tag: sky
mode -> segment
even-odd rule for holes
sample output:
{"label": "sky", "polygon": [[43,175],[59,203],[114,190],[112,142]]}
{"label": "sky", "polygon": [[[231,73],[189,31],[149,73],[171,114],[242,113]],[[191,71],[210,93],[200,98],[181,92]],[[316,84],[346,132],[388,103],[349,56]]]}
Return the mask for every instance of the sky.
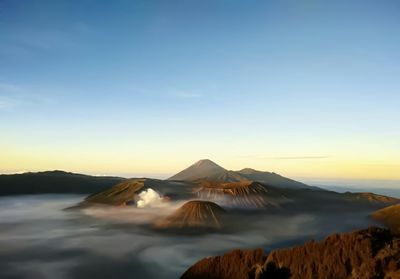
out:
{"label": "sky", "polygon": [[249,167],[307,180],[359,179],[364,180],[400,180],[400,2],[396,0],[330,1],[305,0],[245,1],[226,0],[136,1],[49,0],[43,1],[0,0],[0,173],[50,170],[57,169],[84,173],[107,175],[167,177],[200,159],[209,158],[229,169]]}

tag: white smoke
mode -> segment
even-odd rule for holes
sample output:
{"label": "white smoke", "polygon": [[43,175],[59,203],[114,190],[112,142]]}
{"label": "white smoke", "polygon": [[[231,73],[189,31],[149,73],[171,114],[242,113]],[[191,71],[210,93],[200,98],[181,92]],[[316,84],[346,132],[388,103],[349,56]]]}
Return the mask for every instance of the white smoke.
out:
{"label": "white smoke", "polygon": [[148,190],[144,190],[138,194],[139,198],[137,201],[137,206],[138,208],[151,207],[159,207],[163,205],[164,204],[163,199],[160,195],[160,194],[150,188],[146,189]]}

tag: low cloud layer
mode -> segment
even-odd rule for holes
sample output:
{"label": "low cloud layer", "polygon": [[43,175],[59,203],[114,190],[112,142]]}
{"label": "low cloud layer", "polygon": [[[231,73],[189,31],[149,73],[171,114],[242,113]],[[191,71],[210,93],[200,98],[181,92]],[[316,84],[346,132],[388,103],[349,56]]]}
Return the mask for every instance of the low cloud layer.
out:
{"label": "low cloud layer", "polygon": [[[348,213],[340,216],[311,214],[285,215],[273,214],[269,215],[251,214],[244,216],[240,220],[246,220],[246,226],[237,231],[192,236],[164,234],[152,230],[149,226],[156,220],[176,210],[182,203],[168,202],[161,208],[147,206],[142,208],[133,207],[103,207],[86,209],[82,212],[61,210],[80,201],[84,197],[68,195],[43,195],[0,198],[0,278],[57,278],[64,279],[94,278],[98,279],[119,277],[128,278],[157,278],[176,279],[191,265],[203,257],[220,254],[235,248],[249,248],[262,247],[267,250],[301,243],[306,239],[323,237],[333,231],[344,231],[364,227],[368,224],[368,220],[360,217],[365,213]],[[160,199],[148,189],[142,196],[148,201]]]}

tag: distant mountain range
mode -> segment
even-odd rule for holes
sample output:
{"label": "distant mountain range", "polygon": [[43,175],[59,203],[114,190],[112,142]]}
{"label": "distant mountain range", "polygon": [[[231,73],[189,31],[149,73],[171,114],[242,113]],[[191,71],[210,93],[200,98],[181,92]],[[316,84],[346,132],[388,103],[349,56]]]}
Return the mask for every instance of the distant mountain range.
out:
{"label": "distant mountain range", "polygon": [[[101,191],[118,183],[127,178],[108,176],[94,176],[74,173],[56,170],[57,171],[31,172],[19,174],[0,175],[0,196],[9,195],[35,194],[52,193],[65,193],[88,194]],[[292,189],[303,188],[314,189],[316,188],[294,180],[284,177],[272,172],[265,172],[247,168],[237,171],[229,171],[208,159],[201,160],[173,176],[166,181],[183,181],[192,182],[198,180],[210,180],[228,182],[257,181],[274,187],[285,188],[294,188]],[[163,180],[149,180],[159,183]]]}
{"label": "distant mountain range", "polygon": [[37,172],[35,173],[31,172],[20,174],[0,175],[0,196],[9,195],[38,194],[48,193],[61,194],[71,193],[80,194],[88,194],[106,189],[117,183],[121,182],[125,178],[117,177],[97,176],[93,176],[60,171],[53,171]]}
{"label": "distant mountain range", "polygon": [[169,180],[194,181],[197,180],[214,180],[228,182],[256,181],[276,187],[283,188],[316,188],[294,180],[284,177],[273,172],[260,171],[249,168],[245,168],[238,171],[234,171],[228,170],[208,159],[204,159],[199,161],[187,168],[169,178]]}

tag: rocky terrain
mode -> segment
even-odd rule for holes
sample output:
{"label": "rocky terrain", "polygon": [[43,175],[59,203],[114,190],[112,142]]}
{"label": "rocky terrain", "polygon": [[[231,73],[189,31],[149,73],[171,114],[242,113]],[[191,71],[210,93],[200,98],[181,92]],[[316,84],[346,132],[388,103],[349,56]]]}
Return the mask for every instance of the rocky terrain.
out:
{"label": "rocky terrain", "polygon": [[363,278],[367,279],[384,278],[400,278],[400,237],[389,230],[375,227],[367,229],[343,234],[334,234],[319,242],[310,241],[301,246],[291,248],[275,250],[265,255],[261,249],[244,251],[236,250],[221,256],[205,258],[196,263],[183,274],[181,278],[186,279],[206,278],[210,279],[269,278],[291,278],[295,279],[310,278],[322,279],[347,278]]}
{"label": "rocky terrain", "polygon": [[250,181],[232,182],[224,182],[205,180],[198,181],[198,187],[194,188],[194,192],[198,198],[204,200],[208,200],[218,202],[228,207],[236,208],[249,209],[273,207],[279,207],[279,204],[289,200],[284,194],[282,190],[272,187],[270,187],[259,182]]}

